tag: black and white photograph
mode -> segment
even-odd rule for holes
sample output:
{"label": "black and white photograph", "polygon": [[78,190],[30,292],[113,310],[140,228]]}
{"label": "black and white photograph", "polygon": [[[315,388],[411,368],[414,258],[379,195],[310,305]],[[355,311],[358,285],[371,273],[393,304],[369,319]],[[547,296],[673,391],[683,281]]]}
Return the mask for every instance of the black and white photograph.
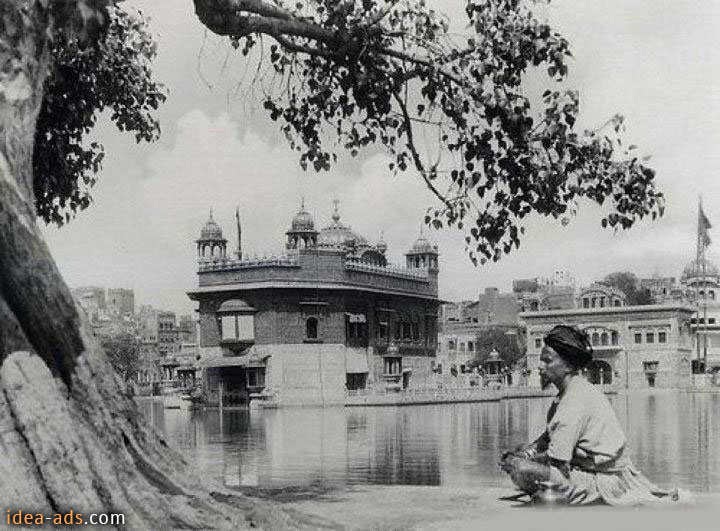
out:
{"label": "black and white photograph", "polygon": [[714,530],[720,528],[720,107],[720,1],[702,0],[0,0],[0,510],[0,529],[262,530]]}

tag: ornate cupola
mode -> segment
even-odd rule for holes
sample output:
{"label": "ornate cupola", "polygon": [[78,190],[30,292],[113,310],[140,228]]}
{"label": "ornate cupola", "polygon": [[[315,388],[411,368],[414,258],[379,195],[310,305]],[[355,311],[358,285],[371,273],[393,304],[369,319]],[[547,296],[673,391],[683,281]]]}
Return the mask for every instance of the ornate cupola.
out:
{"label": "ornate cupola", "polygon": [[286,232],[287,238],[286,249],[293,250],[316,247],[317,243],[317,237],[318,233],[314,227],[314,221],[312,216],[304,207],[304,200],[303,198],[300,210],[296,213],[291,222],[291,228]]}
{"label": "ornate cupola", "polygon": [[385,241],[382,232],[378,241],[375,246],[378,252],[382,253],[380,254],[385,254],[387,250],[387,244]]}
{"label": "ornate cupola", "polygon": [[227,241],[223,236],[221,228],[214,219],[212,210],[211,208],[209,218],[201,230],[200,237],[196,240],[198,255],[198,259],[204,260],[221,259],[226,258],[226,249]]}
{"label": "ornate cupola", "polygon": [[421,268],[438,271],[438,258],[439,254],[437,246],[430,243],[422,233],[414,243],[409,251],[405,253],[406,259],[406,267],[411,268]]}

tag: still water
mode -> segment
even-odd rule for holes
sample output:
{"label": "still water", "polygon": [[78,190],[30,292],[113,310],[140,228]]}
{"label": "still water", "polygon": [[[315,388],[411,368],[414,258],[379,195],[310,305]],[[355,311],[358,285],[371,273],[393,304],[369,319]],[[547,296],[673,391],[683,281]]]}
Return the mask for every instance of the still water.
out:
{"label": "still water", "polygon": [[[164,409],[163,401],[147,399],[141,402],[141,408],[171,444],[194,460],[203,474],[230,487],[249,485],[270,486],[311,486],[334,487],[357,484],[435,485],[473,487],[510,487],[509,480],[496,465],[499,452],[536,436],[541,432],[550,399],[523,399],[484,403],[365,408],[287,409],[251,411],[192,411]],[[610,399],[627,434],[632,458],[636,465],[661,486],[675,485],[698,492],[720,492],[720,394],[699,394],[665,391],[614,395]]]}

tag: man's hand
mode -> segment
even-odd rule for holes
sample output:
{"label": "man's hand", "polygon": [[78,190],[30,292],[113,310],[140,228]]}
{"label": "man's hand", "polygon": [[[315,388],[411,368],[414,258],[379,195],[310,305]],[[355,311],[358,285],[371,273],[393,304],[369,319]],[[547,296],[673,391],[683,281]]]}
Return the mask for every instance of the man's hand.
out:
{"label": "man's hand", "polygon": [[501,462],[511,456],[515,456],[530,459],[534,458],[537,454],[536,450],[532,444],[518,445],[514,450],[508,450],[504,451],[501,455]]}
{"label": "man's hand", "polygon": [[514,484],[520,489],[531,494],[538,490],[538,482],[550,480],[550,470],[549,466],[540,462],[520,456],[516,455],[512,452],[505,452],[499,463],[501,469],[508,473]]}
{"label": "man's hand", "polygon": [[516,468],[517,460],[522,458],[513,452],[515,451],[505,451],[501,456],[500,460],[498,464],[502,470],[509,474]]}

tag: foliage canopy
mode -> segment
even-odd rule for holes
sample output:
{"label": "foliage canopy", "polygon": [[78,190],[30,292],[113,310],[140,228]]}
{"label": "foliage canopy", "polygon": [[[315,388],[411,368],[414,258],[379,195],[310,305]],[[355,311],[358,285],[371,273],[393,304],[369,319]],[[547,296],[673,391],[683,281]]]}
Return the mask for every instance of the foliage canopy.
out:
{"label": "foliage canopy", "polygon": [[[429,209],[425,222],[437,227],[454,226],[464,231],[468,253],[473,261],[497,260],[520,243],[524,218],[532,212],[560,219],[574,212],[581,197],[607,207],[602,226],[628,229],[638,219],[663,215],[663,194],[655,186],[654,171],[633,154],[635,146],[622,146],[623,118],[615,115],[598,129],[579,131],[576,125],[579,109],[579,93],[558,86],[567,77],[570,43],[534,14],[534,0],[470,0],[466,2],[467,31],[461,35],[450,31],[448,20],[423,0],[311,0],[295,4],[266,0],[194,0],[198,17],[211,31],[228,37],[246,55],[266,36],[273,39],[268,52],[273,74],[265,86],[264,106],[272,119],[278,121],[292,148],[298,152],[301,166],[328,171],[341,150],[356,156],[362,148],[381,147],[391,156],[391,171],[416,170],[442,206]],[[533,69],[545,70],[550,82],[537,109],[523,90],[524,77]]]}
{"label": "foliage canopy", "polygon": [[475,350],[476,354],[470,362],[471,367],[482,365],[492,351],[495,350],[500,354],[500,358],[509,366],[514,366],[516,362],[524,356],[525,352],[525,347],[522,337],[517,329],[509,329],[506,327],[487,327],[479,331],[475,339]]}
{"label": "foliage canopy", "polygon": [[[261,44],[260,56],[268,68],[265,75],[252,81],[263,93],[263,105],[272,120],[277,121],[303,167],[326,172],[344,151],[355,157],[364,148],[384,149],[392,172],[415,170],[440,203],[428,211],[425,221],[435,227],[454,226],[464,232],[468,254],[475,263],[496,260],[519,245],[525,217],[532,213],[563,219],[575,212],[581,199],[606,206],[602,226],[627,229],[643,217],[663,214],[664,197],[655,184],[655,173],[635,153],[635,146],[622,146],[623,118],[615,115],[595,130],[578,130],[579,94],[562,88],[571,54],[569,41],[536,15],[537,0],[466,0],[467,29],[461,33],[451,31],[449,21],[425,0],[310,0],[300,3],[278,0],[193,0],[198,19],[212,32],[229,38],[232,45],[246,55]],[[141,17],[110,7],[110,23],[96,44],[83,51],[70,39],[57,38],[54,49],[55,60],[39,122],[35,166],[35,190],[39,215],[59,224],[90,203],[89,188],[94,184],[103,153],[100,144],[83,142],[101,110],[108,108],[118,128],[134,132],[138,141],[155,139],[160,129],[151,113],[165,99],[163,88],[151,79],[149,66],[156,49]],[[524,93],[524,82],[532,70],[547,73],[547,89],[537,103]]]}
{"label": "foliage canopy", "polygon": [[624,294],[628,305],[646,305],[654,303],[653,302],[650,290],[640,287],[639,281],[636,275],[630,272],[625,272],[619,271],[607,275],[603,280],[603,284],[617,288]]}
{"label": "foliage canopy", "polygon": [[60,225],[70,220],[78,211],[86,208],[91,202],[90,188],[95,184],[105,151],[101,143],[87,140],[102,111],[109,111],[111,120],[119,130],[133,133],[137,142],[155,140],[160,132],[159,124],[153,113],[166,98],[164,87],[151,78],[151,63],[156,54],[156,46],[142,13],[110,7],[107,13],[108,22],[99,32],[97,38],[85,46],[77,34],[57,32],[52,43],[51,71],[46,80],[43,101],[37,124],[33,164],[35,201],[38,215],[46,221]]}
{"label": "foliage canopy", "polygon": [[126,381],[134,378],[139,370],[139,361],[140,343],[138,339],[130,334],[120,334],[118,335],[103,337],[101,343],[110,362],[116,372]]}

